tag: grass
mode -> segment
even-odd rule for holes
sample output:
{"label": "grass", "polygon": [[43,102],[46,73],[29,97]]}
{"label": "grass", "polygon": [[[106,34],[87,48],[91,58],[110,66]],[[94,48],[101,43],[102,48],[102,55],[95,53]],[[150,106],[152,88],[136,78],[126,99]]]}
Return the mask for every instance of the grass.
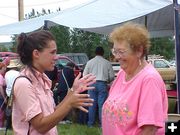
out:
{"label": "grass", "polygon": [[[101,135],[102,133],[101,134],[101,129],[96,126],[91,128],[87,127],[86,125],[72,124],[61,124],[60,126],[60,124],[57,126],[59,135]],[[10,130],[9,129],[7,135],[12,135],[12,131]],[[0,135],[4,135],[4,132],[2,131],[0,131]]]}
{"label": "grass", "polygon": [[58,133],[60,133],[60,135],[101,135],[102,133],[101,134],[101,129],[96,126],[91,128],[87,127],[86,125],[72,124],[65,124],[63,125],[59,125],[58,128]]}

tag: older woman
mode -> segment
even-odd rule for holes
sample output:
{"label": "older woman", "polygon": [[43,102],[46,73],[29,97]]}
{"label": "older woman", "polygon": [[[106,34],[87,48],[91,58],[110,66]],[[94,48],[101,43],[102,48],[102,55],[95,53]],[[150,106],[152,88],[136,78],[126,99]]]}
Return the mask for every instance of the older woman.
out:
{"label": "older woman", "polygon": [[110,88],[109,96],[103,106],[102,123],[103,135],[161,135],[165,134],[165,122],[167,115],[167,109],[168,107],[167,102],[167,98],[165,85],[161,77],[154,67],[150,64],[148,64],[144,57],[147,54],[150,44],[148,32],[145,27],[138,24],[128,23],[116,29],[110,34],[110,38],[113,43],[112,53],[119,62],[121,66],[121,70],[120,70],[116,79],[112,85],[111,90]]}

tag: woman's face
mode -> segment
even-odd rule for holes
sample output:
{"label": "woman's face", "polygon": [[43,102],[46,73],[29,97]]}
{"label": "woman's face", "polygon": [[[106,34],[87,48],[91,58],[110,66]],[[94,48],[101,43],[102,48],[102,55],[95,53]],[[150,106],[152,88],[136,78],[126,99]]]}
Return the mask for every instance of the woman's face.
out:
{"label": "woman's face", "polygon": [[52,40],[48,42],[47,48],[44,48],[43,51],[39,52],[41,51],[34,50],[33,53],[34,55],[33,64],[37,70],[39,70],[41,72],[48,71],[52,71],[54,68],[56,59],[56,55],[57,49],[56,42]]}
{"label": "woman's face", "polygon": [[126,41],[120,41],[122,42],[116,41],[115,40],[113,47],[112,53],[114,52],[115,59],[119,61],[121,69],[122,68],[126,73],[130,72],[129,73],[133,71],[135,68],[136,70],[137,65],[139,65],[139,59],[137,55],[137,53],[133,52],[129,45]]}

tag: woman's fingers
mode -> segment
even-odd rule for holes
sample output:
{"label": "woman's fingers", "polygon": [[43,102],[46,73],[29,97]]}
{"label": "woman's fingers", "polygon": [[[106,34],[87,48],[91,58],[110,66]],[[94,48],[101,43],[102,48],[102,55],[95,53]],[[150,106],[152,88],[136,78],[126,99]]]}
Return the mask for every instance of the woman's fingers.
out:
{"label": "woman's fingers", "polygon": [[81,78],[80,79],[81,75],[82,74],[78,74],[78,75],[75,80],[73,86],[73,90],[74,88],[75,93],[79,93],[85,91],[86,90],[92,89],[94,88],[88,86],[92,85],[94,82],[95,84],[96,79],[95,81],[96,77],[92,74],[88,74]]}
{"label": "woman's fingers", "polygon": [[76,104],[75,102],[73,106],[77,108],[77,107],[81,106],[84,107],[88,107],[93,105],[94,100],[88,97],[90,96],[87,94],[75,94],[76,98]]}
{"label": "woman's fingers", "polygon": [[82,98],[78,99],[78,102],[81,103],[93,103],[95,101],[93,99],[89,98]]}
{"label": "woman's fingers", "polygon": [[93,105],[93,103],[79,103],[78,106],[88,107]]}
{"label": "woman's fingers", "polygon": [[91,90],[96,88],[94,87],[89,87],[86,86],[82,87],[79,91],[79,93],[81,93],[87,90]]}
{"label": "woman's fingers", "polygon": [[75,79],[75,80],[79,80],[81,76],[81,72],[79,72],[79,73]]}
{"label": "woman's fingers", "polygon": [[87,75],[80,79],[82,82],[86,83],[95,82],[96,77],[94,75],[90,74]]}
{"label": "woman's fingers", "polygon": [[88,113],[88,110],[85,108],[81,106],[78,106],[77,108],[84,112]]}
{"label": "woman's fingers", "polygon": [[97,81],[95,80],[92,81],[87,84],[89,86],[95,83]]}

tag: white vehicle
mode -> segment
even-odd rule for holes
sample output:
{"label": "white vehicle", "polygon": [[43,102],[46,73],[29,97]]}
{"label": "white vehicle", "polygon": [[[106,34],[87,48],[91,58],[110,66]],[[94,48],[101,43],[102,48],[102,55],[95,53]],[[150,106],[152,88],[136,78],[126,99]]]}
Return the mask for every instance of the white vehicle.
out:
{"label": "white vehicle", "polygon": [[166,81],[175,81],[176,79],[176,67],[170,65],[170,63],[166,60],[161,58],[159,59],[160,58],[154,59],[156,58],[152,59],[150,59],[152,58],[148,59],[148,63],[149,61],[156,69],[160,74],[163,80]]}
{"label": "white vehicle", "polygon": [[170,61],[170,65],[176,67],[176,62],[177,61],[174,60]]}
{"label": "white vehicle", "polygon": [[114,70],[115,76],[117,76],[118,71],[119,73],[120,68],[120,64],[117,62],[111,62],[113,70]]}

